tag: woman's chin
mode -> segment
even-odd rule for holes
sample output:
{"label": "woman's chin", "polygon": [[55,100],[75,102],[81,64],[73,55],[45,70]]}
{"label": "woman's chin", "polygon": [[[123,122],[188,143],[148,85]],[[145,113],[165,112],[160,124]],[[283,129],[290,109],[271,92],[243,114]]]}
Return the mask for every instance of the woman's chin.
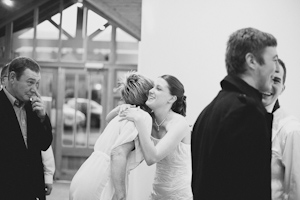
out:
{"label": "woman's chin", "polygon": [[153,109],[151,107],[153,103],[153,101],[151,100],[147,100],[145,104],[151,109]]}

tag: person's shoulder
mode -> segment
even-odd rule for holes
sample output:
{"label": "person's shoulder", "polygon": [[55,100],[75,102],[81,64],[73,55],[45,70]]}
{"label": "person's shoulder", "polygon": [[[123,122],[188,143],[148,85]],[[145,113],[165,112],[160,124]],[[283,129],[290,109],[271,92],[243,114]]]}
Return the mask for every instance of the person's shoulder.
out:
{"label": "person's shoulder", "polygon": [[172,116],[171,122],[172,124],[182,126],[189,127],[189,125],[187,121],[186,117],[184,117],[184,116],[177,113],[174,113],[173,118]]}
{"label": "person's shoulder", "polygon": [[147,112],[141,109],[140,109],[142,112],[142,117],[147,120],[151,119],[152,121],[152,119],[151,115]]}
{"label": "person's shoulder", "polygon": [[223,99],[222,97],[219,101],[219,102],[223,108],[223,109],[228,110],[232,112],[242,112],[247,111],[247,112],[251,111],[252,112],[257,112],[258,110],[262,112],[265,110],[262,104],[262,102],[260,102],[256,99],[254,97],[247,95],[243,93],[235,92],[229,92],[229,94]]}
{"label": "person's shoulder", "polygon": [[280,129],[279,133],[281,136],[282,137],[286,139],[289,138],[294,141],[300,142],[300,124],[298,120],[290,120],[290,121],[283,125],[284,126]]}
{"label": "person's shoulder", "polygon": [[281,127],[291,127],[298,128],[300,125],[300,119],[292,114],[286,111],[284,108],[280,107],[273,113],[274,117],[274,123],[275,121],[277,125]]}
{"label": "person's shoulder", "polygon": [[262,103],[263,102],[261,102],[254,98],[245,94],[240,94],[236,96],[238,97],[237,98],[239,103],[239,107],[238,108],[241,112],[245,111],[251,113],[258,113],[262,115],[265,115],[266,113],[266,111]]}
{"label": "person's shoulder", "polygon": [[2,90],[1,88],[0,93],[0,99],[4,99],[6,96],[6,95],[3,88]]}
{"label": "person's shoulder", "polygon": [[226,109],[235,109],[241,107],[249,107],[247,106],[253,107],[257,107],[258,105],[258,100],[253,97],[241,92],[237,91],[229,91],[223,90],[221,91],[220,91],[216,98],[211,102],[211,105],[213,105],[213,107],[217,107],[221,108],[223,107]]}
{"label": "person's shoulder", "polygon": [[105,129],[114,128],[120,128],[124,126],[125,126],[128,121],[129,120],[121,120],[121,119],[118,115],[116,116],[112,119],[112,120],[107,123],[109,124],[107,124]]}
{"label": "person's shoulder", "polygon": [[174,112],[174,116],[173,119],[175,120],[182,121],[186,121],[186,117],[180,114]]}
{"label": "person's shoulder", "polygon": [[292,115],[290,115],[284,119],[286,120],[286,121],[282,128],[284,132],[286,132],[288,134],[295,134],[299,136],[300,136],[300,123],[299,119]]}
{"label": "person's shoulder", "polygon": [[268,115],[265,109],[262,104],[255,99],[251,97],[249,97],[243,94],[236,94],[235,97],[237,98],[230,103],[217,111],[219,113],[220,121],[221,122],[227,124],[235,124],[244,123],[246,120],[249,123],[253,124],[257,123],[257,126],[262,122],[267,120],[271,125],[272,114]]}
{"label": "person's shoulder", "polygon": [[124,133],[124,130],[135,130],[136,127],[133,121],[127,120],[120,120],[120,117],[118,116],[117,115],[114,119],[115,123],[114,122],[111,126],[115,128],[119,128],[118,129],[123,131]]}

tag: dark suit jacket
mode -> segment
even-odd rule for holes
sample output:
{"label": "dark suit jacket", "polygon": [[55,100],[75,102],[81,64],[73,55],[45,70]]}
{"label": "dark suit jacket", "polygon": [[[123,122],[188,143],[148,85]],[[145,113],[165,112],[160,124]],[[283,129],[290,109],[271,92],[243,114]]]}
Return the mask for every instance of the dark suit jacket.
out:
{"label": "dark suit jacket", "polygon": [[41,156],[41,150],[47,150],[52,141],[52,127],[48,115],[42,124],[34,111],[33,113],[30,103],[26,104],[25,107],[27,119],[27,140],[28,148],[26,147],[16,115],[12,105],[2,89],[0,92],[0,160],[0,199],[22,200],[33,199],[36,197],[43,199],[45,198],[45,187],[43,167]]}
{"label": "dark suit jacket", "polygon": [[195,200],[266,200],[271,199],[271,169],[270,165],[271,157],[271,131],[273,115],[267,113],[261,102],[261,94],[238,77],[228,76],[221,83],[222,89],[212,102],[205,108],[199,116],[193,128],[192,135],[192,188]]}

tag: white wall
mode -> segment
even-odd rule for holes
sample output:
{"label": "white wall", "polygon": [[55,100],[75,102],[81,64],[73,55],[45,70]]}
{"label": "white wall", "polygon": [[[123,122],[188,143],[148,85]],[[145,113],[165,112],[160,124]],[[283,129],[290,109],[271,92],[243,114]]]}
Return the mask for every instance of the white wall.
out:
{"label": "white wall", "polygon": [[[286,89],[281,98],[281,105],[293,114],[300,118],[300,69],[300,52],[298,48],[300,45],[300,1],[296,0],[254,0],[250,1],[238,0],[143,0],[142,7],[142,41],[140,42],[139,63],[138,70],[142,73],[152,78],[165,74],[172,74],[179,78],[185,86],[187,101],[187,118],[190,124],[193,124],[201,111],[215,96],[220,89],[219,81],[226,75],[225,64],[225,53],[226,43],[230,34],[238,29],[248,27],[253,27],[272,34],[278,39],[278,45],[277,50],[281,59],[285,62],[288,70],[287,74]],[[148,188],[139,188],[138,186],[133,189],[141,196],[135,200],[148,199],[143,197],[146,195],[144,191],[148,191]],[[135,175],[135,177],[142,176],[143,180],[149,178],[144,175]]]}
{"label": "white wall", "polygon": [[185,85],[188,106],[187,109],[187,117],[192,125],[200,112],[212,99],[220,89],[219,82],[226,75],[225,64],[225,53],[226,43],[230,34],[238,29],[246,27],[253,27],[272,34],[278,39],[278,49],[279,57],[283,59],[286,64],[288,69],[287,80],[286,84],[287,88],[284,94],[281,98],[281,104],[300,118],[300,91],[298,88],[300,85],[299,71],[300,65],[300,61],[298,45],[300,46],[300,1],[296,0],[254,0],[250,1],[238,0],[213,0],[209,1],[203,0],[144,0],[142,10],[142,38],[139,55],[140,57],[138,69],[141,72],[151,77],[156,77],[166,73],[176,75]]}

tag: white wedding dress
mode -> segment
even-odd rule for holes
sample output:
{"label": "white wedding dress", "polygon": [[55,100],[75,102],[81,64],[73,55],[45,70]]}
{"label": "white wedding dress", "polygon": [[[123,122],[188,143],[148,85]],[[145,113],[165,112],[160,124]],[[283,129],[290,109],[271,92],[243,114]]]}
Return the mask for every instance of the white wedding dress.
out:
{"label": "white wedding dress", "polygon": [[[181,142],[179,144],[173,152],[163,159],[156,164],[156,171],[153,186],[152,192],[148,200],[192,200],[193,198],[191,187],[191,149],[190,144],[186,144]],[[155,144],[159,143],[159,139],[151,137]]]}
{"label": "white wedding dress", "polygon": [[82,165],[77,172],[73,178],[70,187],[69,196],[70,200],[112,200],[114,193],[114,188],[110,177],[111,171],[110,162],[110,158],[112,150],[117,147],[128,142],[134,141],[135,145],[135,150],[130,153],[128,157],[127,164],[127,174],[133,169],[139,165],[143,159],[142,153],[139,144],[137,135],[138,133],[133,122],[125,120],[120,122],[119,119],[121,119],[117,116],[112,120],[110,122],[97,140],[94,147],[94,151],[86,161]]}

